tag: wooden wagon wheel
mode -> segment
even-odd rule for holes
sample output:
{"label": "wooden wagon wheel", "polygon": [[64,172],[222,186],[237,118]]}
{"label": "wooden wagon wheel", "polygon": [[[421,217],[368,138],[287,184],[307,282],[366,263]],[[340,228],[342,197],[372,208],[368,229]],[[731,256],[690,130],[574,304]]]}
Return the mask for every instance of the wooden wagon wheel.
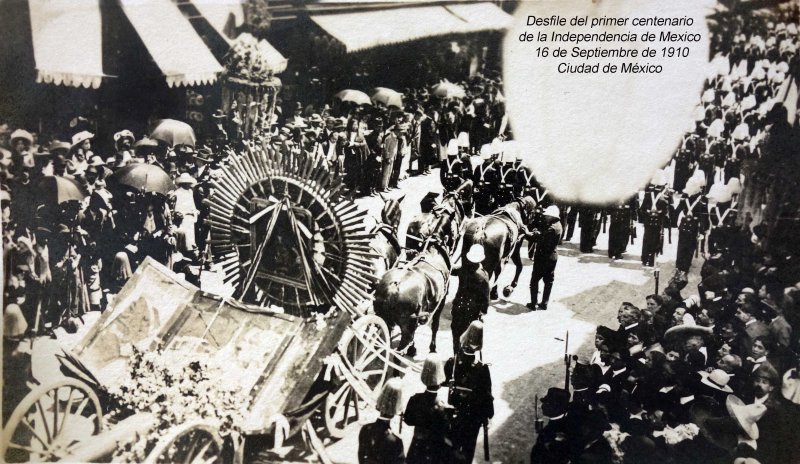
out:
{"label": "wooden wagon wheel", "polygon": [[343,187],[341,180],[326,169],[323,157],[299,157],[292,153],[282,153],[270,148],[255,147],[229,157],[231,161],[214,181],[215,193],[209,198],[212,251],[220,259],[225,282],[236,286],[235,298],[260,306],[277,305],[296,315],[307,316],[303,311],[306,307],[327,304],[358,314],[357,306],[368,298],[375,279],[370,265],[375,253],[368,247],[372,236],[367,233],[363,220],[367,213],[338,193]]}
{"label": "wooden wagon wheel", "polygon": [[171,429],[165,436],[160,439],[145,461],[146,464],[167,463],[206,464],[222,462],[223,441],[219,435],[216,427],[202,421],[191,421]]}
{"label": "wooden wagon wheel", "polygon": [[53,384],[40,386],[28,393],[13,412],[3,432],[2,454],[5,462],[56,461],[66,457],[83,442],[100,433],[105,428],[99,398],[89,386],[79,380],[67,378]]}
{"label": "wooden wagon wheel", "polygon": [[343,361],[346,381],[326,398],[324,409],[324,417],[327,430],[332,437],[337,438],[344,437],[347,426],[358,421],[363,410],[374,403],[387,377],[391,352],[391,342],[390,333],[384,320],[377,316],[369,314],[358,318],[343,336],[338,349]]}

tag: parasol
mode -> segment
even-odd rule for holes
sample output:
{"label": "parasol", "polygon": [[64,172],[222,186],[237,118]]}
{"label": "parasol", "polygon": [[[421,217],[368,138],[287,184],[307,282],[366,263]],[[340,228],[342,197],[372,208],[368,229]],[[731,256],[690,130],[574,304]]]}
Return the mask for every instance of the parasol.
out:
{"label": "parasol", "polygon": [[110,183],[127,186],[142,192],[153,192],[165,194],[174,189],[175,187],[167,172],[158,166],[150,164],[137,163],[125,166],[117,170],[109,179]]}
{"label": "parasol", "polygon": [[191,126],[183,122],[171,119],[165,119],[160,121],[149,137],[157,140],[161,140],[171,146],[182,145],[195,146],[196,140],[195,133]]}
{"label": "parasol", "polygon": [[355,103],[359,105],[371,105],[371,100],[369,96],[363,92],[357,90],[349,89],[345,89],[334,96],[344,102],[351,102]]}
{"label": "parasol", "polygon": [[372,101],[381,103],[388,107],[393,106],[399,108],[403,108],[403,95],[395,90],[383,87],[376,87],[373,95],[372,96]]}
{"label": "parasol", "polygon": [[37,181],[32,191],[36,193],[37,205],[50,204],[59,204],[70,201],[82,201],[89,193],[77,182],[71,179],[59,176],[44,176]]}
{"label": "parasol", "polygon": [[434,86],[432,94],[436,96],[442,98],[463,98],[465,95],[465,90],[460,86],[451,82],[444,80],[438,84]]}

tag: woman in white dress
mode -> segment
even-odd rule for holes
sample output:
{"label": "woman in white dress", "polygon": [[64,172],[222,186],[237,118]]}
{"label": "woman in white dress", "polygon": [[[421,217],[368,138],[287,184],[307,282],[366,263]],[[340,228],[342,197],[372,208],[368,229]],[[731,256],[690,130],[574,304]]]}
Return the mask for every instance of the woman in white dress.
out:
{"label": "woman in white dress", "polygon": [[174,181],[178,188],[171,193],[174,203],[174,211],[182,215],[183,219],[178,229],[184,232],[185,236],[185,245],[188,250],[192,250],[196,247],[195,236],[195,225],[199,211],[196,205],[194,192],[192,188],[197,183],[195,179],[187,173],[183,173]]}

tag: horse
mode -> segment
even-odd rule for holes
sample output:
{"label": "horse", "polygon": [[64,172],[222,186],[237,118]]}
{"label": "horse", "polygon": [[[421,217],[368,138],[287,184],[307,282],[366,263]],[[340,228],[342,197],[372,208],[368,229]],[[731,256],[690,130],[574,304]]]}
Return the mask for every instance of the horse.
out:
{"label": "horse", "polygon": [[387,199],[381,196],[384,201],[384,205],[381,212],[381,220],[375,227],[373,231],[373,238],[369,241],[369,246],[376,256],[371,261],[371,266],[375,276],[379,279],[383,275],[396,264],[401,254],[402,250],[401,246],[397,237],[397,233],[401,217],[401,210],[400,206],[405,197],[405,195],[397,199]]}
{"label": "horse", "polygon": [[440,315],[444,307],[449,286],[451,269],[450,251],[442,242],[440,234],[445,228],[441,228],[424,242],[421,250],[415,258],[405,265],[393,268],[386,272],[377,284],[373,306],[375,313],[385,321],[391,330],[396,324],[401,330],[401,338],[398,350],[406,352],[410,357],[416,354],[413,337],[417,326],[431,321],[432,338],[429,347],[431,353],[436,352],[436,337],[438,332]]}
{"label": "horse", "polygon": [[467,215],[464,205],[464,201],[468,201],[472,198],[473,181],[467,180],[454,190],[446,193],[441,203],[436,206],[430,213],[420,213],[410,220],[406,233],[406,250],[413,252],[419,252],[423,243],[439,226],[443,215],[450,215],[450,232],[444,236],[446,247],[453,247],[460,234],[460,229],[462,222]]}
{"label": "horse", "polygon": [[465,221],[462,248],[462,259],[466,259],[466,254],[473,244],[481,244],[484,248],[485,258],[483,262],[483,266],[489,274],[490,280],[494,275],[494,283],[491,290],[491,299],[497,299],[497,287],[496,282],[501,272],[503,264],[515,253],[514,262],[520,264],[519,251],[521,239],[535,216],[536,202],[530,195],[515,200],[508,204],[495,210],[492,214]]}

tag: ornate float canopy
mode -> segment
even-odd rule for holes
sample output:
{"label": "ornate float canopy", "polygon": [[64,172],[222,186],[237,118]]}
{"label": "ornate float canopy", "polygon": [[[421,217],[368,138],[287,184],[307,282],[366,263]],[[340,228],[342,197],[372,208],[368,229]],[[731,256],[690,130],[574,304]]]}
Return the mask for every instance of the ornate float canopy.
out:
{"label": "ornate float canopy", "polygon": [[343,184],[339,178],[329,173],[322,158],[299,158],[293,153],[268,147],[255,147],[238,154],[232,154],[229,164],[214,182],[215,193],[210,197],[211,210],[210,217],[213,254],[221,259],[225,282],[236,286],[235,297],[252,304],[281,306],[289,313],[305,315],[305,308],[325,304],[337,306],[354,314],[359,313],[358,305],[370,298],[369,292],[374,279],[368,263],[373,253],[369,247],[370,236],[366,231],[363,220],[366,213],[340,194]]}

